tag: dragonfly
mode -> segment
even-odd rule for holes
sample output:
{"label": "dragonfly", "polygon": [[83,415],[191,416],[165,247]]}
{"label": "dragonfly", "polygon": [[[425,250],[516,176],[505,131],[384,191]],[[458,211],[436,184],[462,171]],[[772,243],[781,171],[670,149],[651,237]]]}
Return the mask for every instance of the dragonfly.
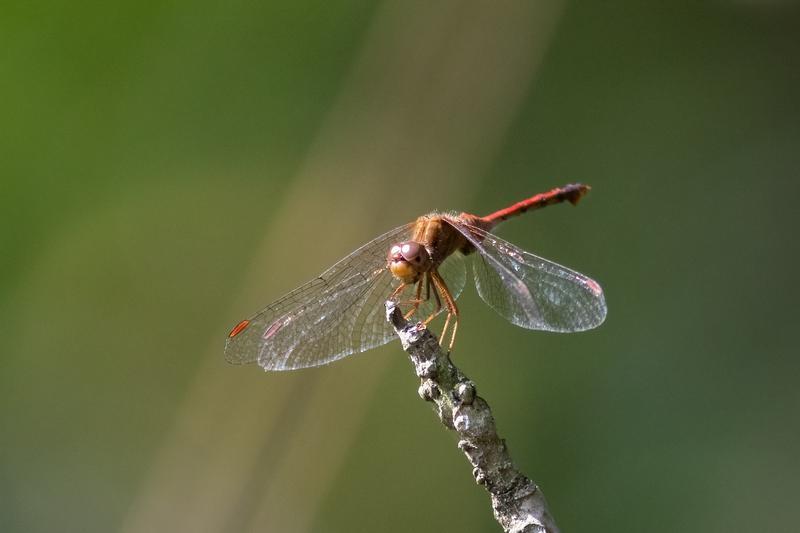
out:
{"label": "dragonfly", "polygon": [[233,327],[226,340],[225,355],[228,362],[236,364],[258,363],[265,371],[291,370],[318,366],[386,344],[396,336],[386,319],[382,304],[390,299],[404,306],[406,320],[416,316],[425,328],[439,313],[445,313],[445,321],[439,338],[443,344],[449,332],[448,349],[452,350],[458,328],[459,310],[456,301],[466,285],[466,263],[470,259],[477,293],[495,311],[513,324],[527,329],[557,332],[576,332],[595,328],[605,320],[607,309],[602,287],[589,277],[523,250],[492,233],[493,228],[509,218],[550,205],[565,202],[575,205],[591,188],[576,182],[538,194],[483,217],[467,213],[428,213],[412,222],[391,230],[355,250],[314,279],[299,287]]}

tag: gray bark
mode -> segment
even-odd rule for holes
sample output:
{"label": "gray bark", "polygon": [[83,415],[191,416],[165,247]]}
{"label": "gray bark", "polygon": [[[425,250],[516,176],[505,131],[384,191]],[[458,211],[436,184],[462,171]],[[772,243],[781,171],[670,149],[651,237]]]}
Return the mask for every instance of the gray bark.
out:
{"label": "gray bark", "polygon": [[421,382],[418,391],[421,398],[432,403],[442,423],[448,428],[457,432],[460,438],[458,445],[472,465],[474,479],[490,493],[495,518],[507,533],[522,533],[540,532],[557,533],[558,529],[548,509],[543,493],[537,485],[517,469],[512,460],[504,440],[497,435],[495,422],[487,402],[476,394],[476,385],[456,367],[441,347],[437,338],[421,324],[407,322],[394,302],[386,301],[387,319],[392,325],[400,338],[404,349],[409,355]]}

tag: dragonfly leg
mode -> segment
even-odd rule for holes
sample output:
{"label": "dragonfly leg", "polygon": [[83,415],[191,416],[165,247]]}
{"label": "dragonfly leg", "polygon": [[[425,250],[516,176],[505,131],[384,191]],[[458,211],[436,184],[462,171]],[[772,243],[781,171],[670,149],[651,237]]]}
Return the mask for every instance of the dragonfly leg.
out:
{"label": "dragonfly leg", "polygon": [[399,286],[392,292],[388,299],[391,300],[395,300],[396,297],[404,290],[407,285],[407,284],[401,282]]}
{"label": "dragonfly leg", "polygon": [[443,342],[446,337],[447,332],[451,319],[452,315],[448,310],[446,317],[444,325],[440,334],[440,344],[444,343]]}
{"label": "dragonfly leg", "polygon": [[[426,327],[438,314],[442,307],[442,303],[439,294],[438,287],[434,281],[432,280],[432,276],[430,272],[426,272],[426,278],[429,292],[432,285],[433,289],[432,292],[436,301],[436,307],[432,313],[422,322]],[[428,295],[428,299],[430,299],[430,295]]]}
{"label": "dragonfly leg", "polygon": [[413,304],[412,308],[409,312],[404,315],[405,320],[409,320],[417,311],[419,307],[422,302],[421,295],[422,297],[422,291],[423,281],[421,278],[418,282],[414,299],[407,302]]}
{"label": "dragonfly leg", "polygon": [[434,297],[436,301],[436,308],[433,316],[438,313],[442,306],[442,303],[439,294],[439,292],[436,287],[432,280],[431,272],[426,273],[429,291],[432,284],[433,286],[433,291]]}
{"label": "dragonfly leg", "polygon": [[459,314],[459,310],[451,293],[444,280],[437,271],[432,271],[431,275],[435,288],[441,293],[448,314],[441,335],[441,341],[444,343],[448,327],[452,318],[453,324],[448,350],[451,351],[454,344],[458,324]]}
{"label": "dragonfly leg", "polygon": [[452,351],[456,335],[458,324],[458,314],[457,312],[454,314],[455,318],[452,331],[451,338],[448,349],[448,353]]}
{"label": "dragonfly leg", "polygon": [[426,293],[426,300],[429,300],[431,296],[431,281],[429,273],[425,273]]}

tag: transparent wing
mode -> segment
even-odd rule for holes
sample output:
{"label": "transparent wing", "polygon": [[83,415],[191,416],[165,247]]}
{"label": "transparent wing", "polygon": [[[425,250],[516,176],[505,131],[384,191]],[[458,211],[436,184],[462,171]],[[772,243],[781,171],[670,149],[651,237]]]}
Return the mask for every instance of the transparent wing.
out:
{"label": "transparent wing", "polygon": [[241,364],[256,362],[266,370],[289,370],[321,365],[386,343],[393,338],[394,332],[386,321],[383,303],[392,292],[392,277],[386,266],[386,255],[392,243],[407,240],[413,224],[408,224],[390,231],[363,246],[337,263],[317,278],[298,288],[265,308],[251,318],[244,329],[226,341],[225,357],[230,363]]}
{"label": "transparent wing", "polygon": [[496,311],[511,322],[524,328],[559,332],[571,332],[587,330],[598,326],[604,321],[607,309],[602,289],[597,282],[577,272],[529,253],[482,229],[463,223],[456,219],[447,220],[473,244],[477,251],[473,264],[476,287],[481,298]]}

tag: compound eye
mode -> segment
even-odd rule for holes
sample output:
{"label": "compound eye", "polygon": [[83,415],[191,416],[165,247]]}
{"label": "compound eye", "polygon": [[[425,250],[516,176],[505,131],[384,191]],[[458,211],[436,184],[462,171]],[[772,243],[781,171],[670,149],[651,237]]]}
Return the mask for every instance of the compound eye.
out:
{"label": "compound eye", "polygon": [[401,243],[401,254],[404,259],[409,262],[417,263],[421,261],[421,246],[417,243],[412,241],[412,242]]}

